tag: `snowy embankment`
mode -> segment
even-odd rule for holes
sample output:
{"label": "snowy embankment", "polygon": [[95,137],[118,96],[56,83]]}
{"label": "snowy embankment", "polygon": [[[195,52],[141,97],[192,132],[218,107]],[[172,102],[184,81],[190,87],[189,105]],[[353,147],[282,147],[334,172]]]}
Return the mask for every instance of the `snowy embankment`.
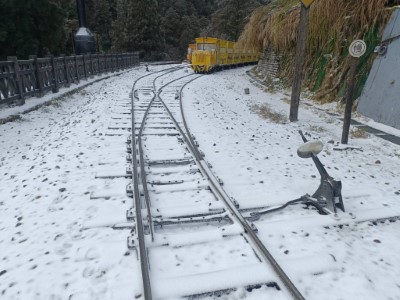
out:
{"label": "snowy embankment", "polygon": [[[320,216],[314,211],[306,210],[300,205],[266,216],[256,224],[259,230],[259,235],[307,299],[400,299],[400,261],[397,254],[400,250],[400,221],[375,225],[369,222],[355,223],[362,220],[396,216],[400,216],[400,147],[373,136],[363,139],[351,139],[350,143],[361,150],[336,150],[341,132],[341,121],[322,111],[308,106],[302,106],[299,113],[300,122],[291,124],[275,116],[277,112],[287,116],[289,109],[289,96],[279,93],[267,93],[252,85],[243,68],[218,73],[199,79],[184,91],[184,108],[192,132],[196,137],[214,171],[225,182],[224,189],[238,201],[242,208],[269,206],[284,203],[307,193],[312,195],[319,184],[319,175],[312,161],[300,159],[296,154],[297,147],[303,143],[297,130],[309,133],[308,139],[319,139],[325,143],[325,149],[319,156],[332,177],[342,180],[345,211],[335,219],[331,216]],[[266,103],[270,108],[270,115],[282,123],[276,123],[263,119],[257,112]],[[316,276],[305,275],[313,265],[318,264],[322,272]],[[244,88],[250,88],[250,95],[245,95]],[[330,227],[349,222],[349,226]]]}

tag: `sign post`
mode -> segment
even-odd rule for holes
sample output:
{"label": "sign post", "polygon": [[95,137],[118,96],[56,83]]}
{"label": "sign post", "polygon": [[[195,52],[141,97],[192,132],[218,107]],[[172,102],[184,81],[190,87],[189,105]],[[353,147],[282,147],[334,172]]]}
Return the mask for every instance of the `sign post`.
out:
{"label": "sign post", "polygon": [[349,131],[350,127],[352,110],[353,104],[353,98],[354,88],[356,80],[356,71],[358,62],[358,58],[365,54],[367,46],[365,42],[361,40],[356,40],[351,43],[349,49],[349,53],[351,57],[348,85],[346,93],[346,103],[344,116],[344,120],[342,133],[341,144],[348,144]]}
{"label": "sign post", "polygon": [[308,30],[309,16],[309,9],[314,0],[300,0],[301,4],[300,20],[299,25],[297,40],[296,53],[296,58],[293,81],[289,119],[292,122],[298,121],[298,112],[300,100],[301,84],[303,75],[304,55],[305,57],[306,43]]}

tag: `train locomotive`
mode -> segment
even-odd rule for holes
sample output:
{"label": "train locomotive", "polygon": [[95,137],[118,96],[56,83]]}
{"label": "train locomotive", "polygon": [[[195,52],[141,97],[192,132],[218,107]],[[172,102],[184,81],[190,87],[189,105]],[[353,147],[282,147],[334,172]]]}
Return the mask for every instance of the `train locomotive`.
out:
{"label": "train locomotive", "polygon": [[189,44],[188,49],[186,60],[190,63],[192,62],[192,53],[195,49],[196,51],[196,44]]}
{"label": "train locomotive", "polygon": [[237,46],[237,43],[216,38],[208,37],[200,37],[195,39],[195,49],[190,48],[192,69],[193,69],[195,73],[210,73],[221,69],[252,64],[256,64],[260,57],[260,53],[255,50],[242,49]]}

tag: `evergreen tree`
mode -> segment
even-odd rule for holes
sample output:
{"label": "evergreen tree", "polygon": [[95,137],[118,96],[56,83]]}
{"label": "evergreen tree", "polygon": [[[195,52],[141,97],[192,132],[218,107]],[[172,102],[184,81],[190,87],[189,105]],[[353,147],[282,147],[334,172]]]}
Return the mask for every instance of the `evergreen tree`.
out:
{"label": "evergreen tree", "polygon": [[[234,40],[238,37],[250,12],[258,3],[266,0],[136,0],[86,0],[86,9],[88,26],[95,35],[100,52],[115,51],[140,51],[142,57],[155,57],[165,51],[171,59],[180,59],[184,58],[189,43],[193,42],[195,37],[202,35],[215,36]],[[57,55],[61,53],[69,54],[73,52],[73,34],[78,28],[76,0],[0,0],[0,55],[2,60],[9,55],[17,55],[21,58],[25,58],[32,53],[43,57],[49,53]]]}
{"label": "evergreen tree", "polygon": [[26,58],[32,54],[43,56],[50,53],[59,54],[64,48],[65,39],[64,24],[64,13],[61,6],[57,1],[45,0],[2,0],[0,6],[1,15],[0,36],[0,55],[4,58],[9,55],[16,55],[20,58]]}
{"label": "evergreen tree", "polygon": [[88,28],[94,33],[98,47],[98,51],[102,52],[111,50],[111,36],[112,16],[113,10],[111,5],[113,1],[105,0],[87,0],[86,5]]}
{"label": "evergreen tree", "polygon": [[181,54],[178,46],[179,44],[181,32],[183,28],[181,23],[180,16],[172,6],[167,11],[165,16],[162,22],[162,28],[165,44],[165,50],[169,57],[174,59],[179,58]]}
{"label": "evergreen tree", "polygon": [[200,17],[204,17],[209,18],[215,10],[216,6],[216,0],[190,0],[191,2],[194,6],[197,12],[197,15]]}
{"label": "evergreen tree", "polygon": [[122,50],[127,50],[127,46],[126,42],[127,42],[128,21],[130,14],[128,10],[129,0],[117,0],[116,6],[117,16],[116,20],[113,23],[112,27],[113,27],[111,36],[112,40],[112,46],[113,50],[121,51]]}
{"label": "evergreen tree", "polygon": [[194,38],[198,37],[200,34],[200,22],[198,18],[193,16],[184,16],[182,19],[183,29],[180,36],[179,45],[179,49],[181,54],[185,55],[187,51],[188,45],[189,44],[194,42]]}
{"label": "evergreen tree", "polygon": [[239,38],[240,34],[244,28],[252,11],[260,5],[262,1],[252,0],[218,0],[218,10],[212,15],[211,30],[211,34],[218,37],[230,40],[235,41]]}
{"label": "evergreen tree", "polygon": [[158,13],[158,3],[154,0],[118,0],[117,5],[117,18],[113,25],[113,36],[112,38],[115,50],[124,51],[140,51],[141,57],[150,58],[154,59],[161,52],[163,43],[160,27],[160,17]]}
{"label": "evergreen tree", "polygon": [[[171,59],[183,59],[187,51],[187,47],[189,43],[193,42],[195,37],[199,36],[201,29],[201,24],[206,25],[209,21],[206,16],[200,16],[208,11],[206,6],[204,5],[211,0],[162,0],[162,7],[167,10],[163,12],[162,25],[162,32],[165,39],[165,50]],[[203,22],[199,22],[201,18]]]}

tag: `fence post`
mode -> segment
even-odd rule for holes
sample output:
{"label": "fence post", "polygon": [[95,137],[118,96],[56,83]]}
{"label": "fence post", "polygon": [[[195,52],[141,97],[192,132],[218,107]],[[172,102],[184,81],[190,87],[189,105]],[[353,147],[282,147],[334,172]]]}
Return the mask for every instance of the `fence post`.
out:
{"label": "fence post", "polygon": [[87,79],[88,81],[88,75],[86,61],[86,55],[83,54],[83,67],[86,81]]}
{"label": "fence post", "polygon": [[66,87],[70,87],[71,82],[69,73],[69,69],[67,63],[67,59],[65,55],[61,55],[61,56],[63,59],[65,73],[67,81]]}
{"label": "fence post", "polygon": [[88,53],[88,54],[90,58],[90,70],[91,68],[90,78],[94,78],[93,71],[94,70],[93,65],[93,55],[90,53]]}
{"label": "fence post", "polygon": [[77,81],[78,85],[80,81],[79,67],[78,62],[78,57],[76,54],[74,57],[75,64],[75,68]]}
{"label": "fence post", "polygon": [[18,99],[13,102],[17,105],[21,105],[25,104],[25,101],[23,93],[23,89],[21,79],[22,81],[21,77],[17,57],[11,56],[10,56],[6,58],[8,61],[12,61],[14,66],[15,78],[17,85],[19,95],[19,99]]}
{"label": "fence post", "polygon": [[101,71],[98,73],[103,74],[107,73],[106,66],[107,68],[106,63],[106,55],[104,54],[100,54],[100,56],[99,61],[101,58],[102,62],[103,63],[101,63],[103,67],[98,69]]}
{"label": "fence post", "polygon": [[100,65],[99,54],[95,53],[97,54],[94,54],[96,63],[95,66],[96,64],[95,72],[97,76],[100,76],[101,71],[100,69]]}
{"label": "fence post", "polygon": [[55,62],[54,55],[50,55],[50,60],[52,69],[53,79],[53,84],[52,91],[53,93],[57,93],[59,90],[58,80],[57,75],[56,65]]}
{"label": "fence post", "polygon": [[108,74],[108,54],[103,54],[104,58],[104,72],[102,73]]}
{"label": "fence post", "polygon": [[104,64],[104,69],[103,73],[108,74],[108,54],[103,54]]}
{"label": "fence post", "polygon": [[38,90],[37,96],[40,97],[44,96],[43,95],[43,84],[42,75],[40,71],[40,66],[39,68],[38,60],[36,55],[30,55],[29,58],[30,59],[34,61],[33,64],[35,71],[36,82]]}

